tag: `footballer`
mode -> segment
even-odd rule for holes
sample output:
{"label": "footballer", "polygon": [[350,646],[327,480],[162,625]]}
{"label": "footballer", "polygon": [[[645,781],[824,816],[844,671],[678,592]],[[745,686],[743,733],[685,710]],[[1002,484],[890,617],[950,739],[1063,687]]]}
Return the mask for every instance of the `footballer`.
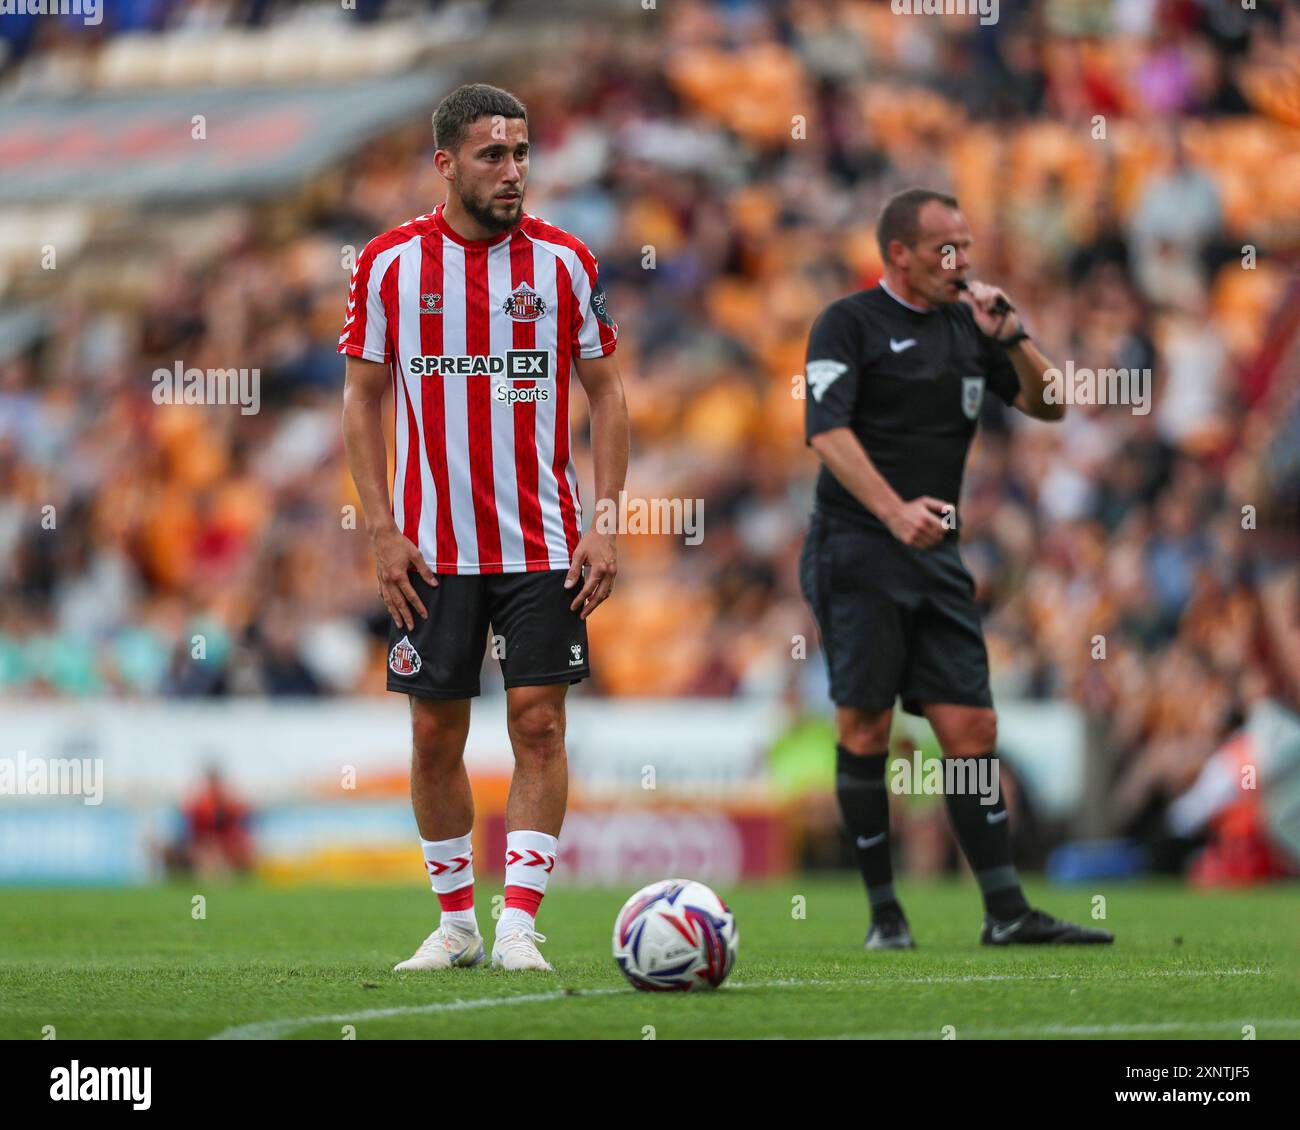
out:
{"label": "footballer", "polygon": [[[435,165],[447,188],[446,203],[370,241],[354,269],[339,352],[347,355],[342,432],[374,553],[380,593],[391,616],[386,687],[409,698],[413,746],[410,788],[423,856],[441,911],[439,925],[397,970],[469,967],[483,961],[485,950],[476,919],[471,835],[474,807],[463,755],[489,631],[499,640],[514,768],[508,799],[504,910],[496,925],[491,964],[510,970],[552,970],[538,947],[537,914],[555,865],[566,804],[565,698],[569,687],[590,675],[586,620],[613,592],[617,570],[615,535],[582,528],[582,508],[569,438],[570,378],[575,373],[589,401],[596,499],[616,500],[625,482],[629,443],[628,415],[614,354],[617,336],[592,254],[580,240],[523,210],[530,157],[526,106],[506,90],[470,83],[447,95],[434,114]],[[395,469],[389,495],[380,402],[390,387],[395,401]]]}

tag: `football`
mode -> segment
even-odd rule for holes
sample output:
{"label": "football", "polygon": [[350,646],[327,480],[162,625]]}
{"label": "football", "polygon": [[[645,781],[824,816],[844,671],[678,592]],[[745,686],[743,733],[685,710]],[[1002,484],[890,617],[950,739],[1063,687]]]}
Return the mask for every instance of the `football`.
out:
{"label": "football", "polygon": [[718,988],[728,976],[736,957],[739,937],[732,912],[713,890],[698,881],[671,879],[654,883],[633,894],[618,913],[613,930],[613,957],[629,983],[641,991],[686,991]]}

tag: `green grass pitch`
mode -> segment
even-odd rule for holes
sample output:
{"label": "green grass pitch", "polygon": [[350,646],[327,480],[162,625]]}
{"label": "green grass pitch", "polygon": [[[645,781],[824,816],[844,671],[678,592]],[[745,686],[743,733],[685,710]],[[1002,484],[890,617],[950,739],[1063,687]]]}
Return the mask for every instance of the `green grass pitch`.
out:
{"label": "green grass pitch", "polygon": [[[344,1038],[352,1025],[354,1038],[856,1038],[1243,1038],[1243,1025],[1253,1025],[1258,1039],[1300,1037],[1300,904],[1294,884],[1240,893],[1198,893],[1174,884],[1102,884],[1067,889],[1027,883],[1031,902],[1061,916],[1090,921],[1093,895],[1106,896],[1105,924],[1118,935],[1114,947],[994,949],[977,945],[981,908],[970,883],[898,883],[920,949],[909,953],[864,953],[865,906],[857,879],[846,876],[719,888],[738,916],[739,959],[728,983],[717,993],[642,994],[626,986],[609,956],[612,921],[627,891],[556,890],[546,899],[539,925],[551,940],[542,948],[559,972],[507,974],[486,967],[429,974],[391,973],[437,922],[431,892],[410,887],[279,889],[257,885],[198,883],[132,890],[0,889],[0,1038],[37,1039],[53,1024],[57,1038]],[[490,948],[493,887],[479,883],[480,924]],[[206,918],[194,919],[190,900],[200,893],[206,900]]]}

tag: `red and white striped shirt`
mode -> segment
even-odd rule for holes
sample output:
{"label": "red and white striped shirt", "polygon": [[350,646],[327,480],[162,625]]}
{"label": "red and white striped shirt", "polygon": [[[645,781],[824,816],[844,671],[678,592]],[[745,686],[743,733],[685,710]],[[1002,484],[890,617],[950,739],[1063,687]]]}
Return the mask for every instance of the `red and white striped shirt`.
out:
{"label": "red and white striped shirt", "polygon": [[443,220],[442,205],[369,242],[354,270],[339,352],[392,366],[396,444],[392,511],[398,526],[419,549],[435,573],[474,574],[568,569],[581,531],[581,501],[570,449],[569,398],[571,359],[604,357],[615,351],[617,327],[606,311],[595,258],[579,239],[525,212],[517,226],[488,241],[465,240]]}

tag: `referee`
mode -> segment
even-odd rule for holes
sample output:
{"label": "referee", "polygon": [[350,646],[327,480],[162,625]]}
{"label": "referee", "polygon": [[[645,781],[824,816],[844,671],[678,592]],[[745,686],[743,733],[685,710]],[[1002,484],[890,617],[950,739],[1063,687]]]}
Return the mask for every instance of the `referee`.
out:
{"label": "referee", "polygon": [[835,301],[816,319],[807,350],[806,438],[822,459],[810,529],[800,560],[800,584],[818,622],[837,718],[837,796],[865,883],[871,913],[866,949],[903,949],[915,946],[893,887],[886,768],[893,702],[929,721],[945,755],[945,801],[955,835],[980,885],[986,915],[979,940],[984,944],[1109,943],[1111,933],[1061,921],[1027,905],[1011,857],[1007,812],[999,789],[991,806],[975,791],[950,785],[978,780],[978,761],[954,765],[953,760],[992,757],[996,742],[996,717],[989,688],[987,657],[971,579],[958,554],[957,505],[966,455],[976,429],[985,388],[1034,419],[1059,420],[1065,408],[1043,401],[1043,376],[1050,363],[1031,341],[1002,291],[967,277],[972,236],[955,197],[914,187],[890,198],[877,221],[877,236],[885,266],[882,284]]}

